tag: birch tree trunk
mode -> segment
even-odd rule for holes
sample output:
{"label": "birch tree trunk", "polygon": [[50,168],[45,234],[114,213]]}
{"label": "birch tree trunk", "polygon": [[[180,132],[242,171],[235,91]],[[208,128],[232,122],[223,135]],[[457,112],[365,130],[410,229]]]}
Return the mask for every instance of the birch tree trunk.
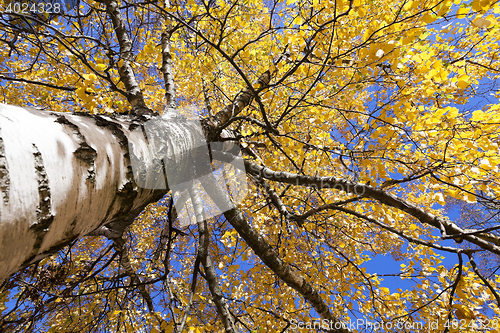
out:
{"label": "birch tree trunk", "polygon": [[[33,109],[0,104],[0,279],[4,279],[19,270],[55,252],[77,238],[105,225],[128,225],[150,203],[158,200],[167,192],[167,188],[146,189],[136,186],[130,161],[129,146],[134,147],[134,152],[142,155],[147,148],[144,138],[132,131],[151,118],[143,116],[118,115],[112,116],[46,112]],[[189,142],[193,129],[180,122],[173,121],[164,123],[163,131],[173,133],[167,147],[176,154],[171,169],[181,171],[189,160],[181,152]],[[152,167],[143,165],[147,169]]]}

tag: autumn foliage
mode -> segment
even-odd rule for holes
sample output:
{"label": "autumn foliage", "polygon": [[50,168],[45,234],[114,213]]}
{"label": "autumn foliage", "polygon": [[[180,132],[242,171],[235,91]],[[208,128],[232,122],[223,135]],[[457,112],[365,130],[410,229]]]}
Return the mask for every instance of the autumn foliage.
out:
{"label": "autumn foliage", "polygon": [[[500,105],[499,99],[500,57],[500,2],[487,0],[459,1],[318,0],[296,1],[222,0],[152,1],[82,0],[57,15],[37,16],[13,12],[0,16],[0,94],[2,102],[60,112],[127,113],[137,105],[161,114],[166,106],[175,105],[180,113],[216,124],[207,137],[215,140],[223,128],[232,132],[247,161],[248,195],[231,218],[228,214],[207,221],[210,243],[208,250],[228,312],[221,311],[200,261],[197,225],[181,229],[169,204],[170,194],[138,216],[119,242],[96,236],[83,237],[52,256],[12,276],[0,285],[0,330],[36,332],[181,332],[231,332],[230,320],[238,332],[276,332],[322,318],[347,323],[361,317],[373,323],[433,323],[427,332],[500,332],[500,274],[489,261],[498,263],[500,252],[499,216],[500,208]],[[387,253],[401,268],[392,272],[407,288],[392,286],[386,270],[369,262]],[[240,96],[248,96],[248,103],[221,116]],[[307,282],[312,294],[291,284],[299,278]],[[411,325],[400,331],[426,331]],[[459,205],[462,213],[450,213]]]}

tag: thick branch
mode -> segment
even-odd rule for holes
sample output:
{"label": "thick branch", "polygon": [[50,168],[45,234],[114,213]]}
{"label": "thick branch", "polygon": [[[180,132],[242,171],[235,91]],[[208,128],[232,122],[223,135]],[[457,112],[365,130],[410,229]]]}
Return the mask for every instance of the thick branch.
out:
{"label": "thick branch", "polygon": [[236,333],[237,331],[234,325],[234,321],[230,313],[228,306],[221,289],[217,281],[217,274],[213,265],[209,252],[209,236],[208,227],[200,195],[195,185],[193,185],[189,190],[195,213],[199,231],[199,244],[197,261],[200,260],[203,265],[207,282],[219,315],[225,328],[225,332],[230,333]]}
{"label": "thick branch", "polygon": [[[416,218],[422,223],[430,225],[441,230],[443,236],[450,235],[456,235],[462,237],[470,242],[475,244],[484,249],[496,254],[500,254],[500,240],[497,236],[490,234],[486,234],[480,237],[465,233],[464,230],[454,223],[450,221],[427,212],[421,208],[382,189],[359,183],[352,182],[347,180],[333,177],[317,177],[300,175],[287,172],[278,172],[252,162],[248,160],[244,160],[247,171],[251,174],[257,176],[261,176],[266,179],[295,185],[315,187],[319,189],[335,189],[340,190],[357,195],[374,199],[386,205],[399,209]],[[489,242],[483,239],[487,237],[493,242]],[[224,153],[217,153],[223,158]],[[474,230],[467,230],[469,232]]]}
{"label": "thick branch", "polygon": [[[264,263],[268,267],[284,282],[302,295],[324,319],[330,320],[334,324],[343,325],[331,312],[328,306],[322,298],[319,293],[306,279],[296,272],[286,263],[280,259],[278,255],[271,246],[248,222],[241,212],[236,207],[225,212],[224,214],[229,223],[235,228],[238,233],[254,251]],[[227,193],[223,190],[217,182],[214,177],[206,177],[203,181],[203,186],[212,199],[213,197],[218,205],[217,198],[222,202],[229,200]],[[350,331],[346,329],[342,328],[331,332],[346,333]]]}
{"label": "thick branch", "polygon": [[[236,207],[224,214],[229,223],[236,229],[238,233],[246,242],[266,265],[283,281],[303,296],[323,318],[331,321],[335,327],[342,324],[331,312],[327,305],[318,292],[305,278],[290,268],[288,264],[281,260],[273,249],[259,233],[254,229],[250,225],[241,212]],[[344,333],[350,332],[346,329],[342,328],[331,331],[333,332]]]}
{"label": "thick branch", "polygon": [[256,177],[256,180],[259,185],[264,188],[267,193],[269,198],[274,206],[278,209],[279,213],[287,220],[291,219],[293,216],[288,210],[283,202],[279,196],[274,189],[271,188],[267,182],[260,177]]}
{"label": "thick branch", "polygon": [[[216,126],[220,126],[227,122],[228,120],[237,115],[248,105],[252,102],[253,97],[252,90],[254,90],[248,87],[240,93],[236,98],[233,103],[228,105],[220,111],[215,114],[211,119]],[[271,73],[269,70],[260,75],[257,83],[260,87],[267,87],[271,80]]]}
{"label": "thick branch", "polygon": [[[214,140],[216,137],[224,127],[225,123],[240,113],[246,106],[250,105],[254,97],[252,92],[253,88],[247,88],[240,92],[232,103],[227,105],[219,112],[202,120],[202,125],[204,129],[206,138],[209,142]],[[267,87],[271,80],[271,72],[268,70],[261,75],[256,83],[261,87]],[[269,130],[273,130],[270,127]]]}
{"label": "thick branch", "polygon": [[132,113],[141,114],[151,113],[145,103],[143,95],[137,81],[131,65],[133,59],[132,42],[127,33],[126,23],[121,14],[117,0],[105,0],[106,10],[112,22],[120,48],[120,53],[123,63],[118,70],[127,92],[127,99],[132,107]]}
{"label": "thick branch", "polygon": [[166,104],[166,108],[175,108],[176,104],[175,99],[176,95],[174,81],[172,61],[171,48],[171,44],[170,39],[171,35],[170,31],[163,31],[161,35],[162,64],[161,69],[164,78],[165,90]]}

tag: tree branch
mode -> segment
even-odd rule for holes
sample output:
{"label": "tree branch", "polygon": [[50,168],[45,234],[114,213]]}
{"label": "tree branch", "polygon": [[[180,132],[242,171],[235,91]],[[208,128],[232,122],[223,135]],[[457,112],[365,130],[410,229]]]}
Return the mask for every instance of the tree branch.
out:
{"label": "tree branch", "polygon": [[477,276],[479,277],[488,288],[492,294],[495,298],[497,303],[497,306],[500,307],[500,296],[493,286],[491,284],[480,272],[475,262],[471,253],[469,252],[465,252],[468,257],[472,267]]}
{"label": "tree branch", "polygon": [[8,81],[13,81],[27,83],[39,85],[54,89],[62,90],[67,91],[71,91],[71,92],[76,90],[76,88],[72,87],[65,87],[52,84],[43,82],[37,81],[21,78],[14,78],[1,75],[0,74],[0,79]]}
{"label": "tree branch", "polygon": [[209,232],[202,201],[198,190],[193,183],[192,186],[188,189],[192,202],[199,230],[199,239],[198,256],[197,261],[200,260],[203,265],[207,282],[219,315],[225,328],[225,332],[230,333],[236,333],[237,331],[234,325],[234,321],[229,311],[229,309],[222,291],[217,281],[217,274],[213,265],[209,252]]}
{"label": "tree branch", "polygon": [[128,251],[125,245],[125,242],[123,238],[116,238],[118,239],[113,239],[113,243],[116,251],[120,254],[120,261],[121,265],[132,280],[133,283],[137,285],[141,294],[147,305],[149,312],[153,314],[155,313],[155,311],[152,299],[149,293],[146,289],[144,284],[140,278],[134,270],[130,262],[130,257],[129,259]]}
{"label": "tree branch", "polygon": [[[219,129],[216,131],[207,131],[206,136],[208,137],[209,141],[213,141],[214,135],[209,132],[215,132],[215,134],[225,127],[225,123],[229,121],[232,118],[238,115],[246,106],[250,105],[254,97],[252,91],[255,89],[251,88],[247,88],[240,92],[232,103],[227,105],[220,111],[214,115],[206,118],[201,123],[205,125],[204,128],[208,125],[212,128]],[[260,87],[267,87],[271,80],[271,72],[268,70],[261,75],[257,81]],[[274,131],[273,129],[268,126],[266,128],[269,130]]]}
{"label": "tree branch", "polygon": [[[328,306],[322,298],[317,290],[302,276],[296,272],[287,264],[280,259],[274,250],[256,230],[252,228],[241,212],[236,207],[231,210],[224,213],[225,217],[238,233],[246,242],[266,265],[284,282],[298,292],[309,302],[322,318],[329,320],[336,327],[343,324],[332,314]],[[350,332],[345,328],[331,330],[332,332],[345,333]]]}
{"label": "tree branch", "polygon": [[123,61],[122,67],[120,65],[118,71],[127,91],[127,99],[132,107],[131,113],[139,115],[152,114],[153,112],[146,106],[142,92],[139,86],[132,68],[131,63],[133,59],[132,46],[132,42],[128,35],[125,20],[122,16],[120,10],[117,0],[105,0],[103,1],[106,5],[106,11],[111,19],[116,35],[120,48],[120,55]]}
{"label": "tree branch", "polygon": [[161,71],[163,75],[165,87],[166,108],[176,108],[176,102],[175,100],[176,96],[174,80],[173,71],[171,49],[171,41],[170,43],[171,32],[167,29],[162,32],[161,36],[161,40],[162,62]]}
{"label": "tree branch", "polygon": [[[421,223],[430,225],[441,230],[443,236],[450,235],[455,235],[455,239],[461,237],[479,246],[484,249],[496,254],[500,254],[500,239],[495,235],[489,234],[485,234],[480,237],[465,233],[464,230],[454,223],[448,220],[427,212],[421,208],[382,189],[359,183],[352,182],[347,180],[333,177],[317,177],[295,174],[288,172],[278,172],[245,159],[244,161],[247,172],[253,175],[260,176],[266,179],[295,185],[315,187],[319,189],[335,189],[340,190],[360,196],[371,198],[376,200],[383,204],[396,208],[418,219]],[[213,156],[224,158],[225,153],[218,152]],[[487,237],[492,240],[489,242],[483,239]],[[475,230],[468,230],[469,233]]]}
{"label": "tree branch", "polygon": [[[328,306],[322,298],[319,293],[306,279],[296,272],[286,263],[280,259],[278,255],[271,246],[248,222],[238,208],[233,208],[223,213],[228,221],[265,264],[268,267],[283,281],[302,295],[324,319],[330,320],[334,324],[343,325],[331,312]],[[203,186],[211,198],[217,203],[217,199],[223,202],[230,200],[227,193],[222,189],[213,176],[211,177],[205,177],[202,181]],[[350,331],[344,328],[340,328],[332,331],[338,333],[347,333]]]}

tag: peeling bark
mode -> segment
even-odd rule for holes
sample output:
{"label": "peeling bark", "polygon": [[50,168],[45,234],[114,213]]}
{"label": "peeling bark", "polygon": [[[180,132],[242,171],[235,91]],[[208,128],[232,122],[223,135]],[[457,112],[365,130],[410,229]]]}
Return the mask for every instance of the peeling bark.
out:
{"label": "peeling bark", "polygon": [[89,164],[87,180],[88,178],[93,184],[95,180],[95,165],[94,161],[97,156],[97,152],[91,147],[87,144],[85,137],[81,133],[79,129],[76,125],[72,123],[63,115],[57,115],[56,122],[66,125],[73,130],[77,137],[80,141],[80,147],[73,153],[76,157]]}
{"label": "peeling bark", "polygon": [[[110,116],[45,112],[30,108],[24,108],[0,104],[0,187],[3,197],[0,201],[0,280],[11,274],[55,252],[72,241],[105,225],[109,235],[119,236],[123,231],[149,203],[159,200],[169,188],[144,189],[136,185],[128,147],[133,147],[135,154],[143,154],[148,148],[144,136],[133,135],[133,130],[152,118],[127,115]],[[190,150],[201,133],[191,133],[194,129],[186,122],[166,119],[158,128],[158,132],[150,141],[151,145],[160,140],[171,153],[168,167],[172,171],[185,169],[193,159],[188,154],[182,153]],[[144,166],[149,173],[155,170],[151,165],[152,161],[146,161]],[[160,175],[154,177],[164,177],[161,170],[156,170]],[[165,154],[164,149],[157,154]]]}
{"label": "peeling bark", "polygon": [[3,140],[1,136],[1,131],[0,133],[0,190],[2,193],[3,200],[5,204],[7,204],[9,200],[10,179],[9,174],[9,170],[7,162],[5,155],[5,149]]}
{"label": "peeling bark", "polygon": [[51,207],[51,194],[47,175],[43,159],[39,150],[35,144],[33,144],[34,154],[33,152],[34,160],[34,164],[38,187],[39,203],[36,209],[36,222],[30,225],[30,229],[35,232],[35,242],[30,257],[34,256],[40,248],[44,238],[54,218]]}

